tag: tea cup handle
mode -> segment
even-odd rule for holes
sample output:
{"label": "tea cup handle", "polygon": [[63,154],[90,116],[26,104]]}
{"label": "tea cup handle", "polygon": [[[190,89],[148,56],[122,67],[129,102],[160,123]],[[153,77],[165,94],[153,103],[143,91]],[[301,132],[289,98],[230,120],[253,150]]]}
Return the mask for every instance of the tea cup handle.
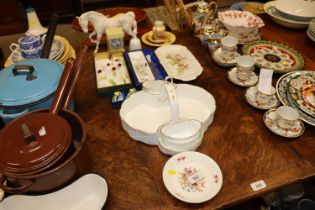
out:
{"label": "tea cup handle", "polygon": [[15,43],[11,43],[9,47],[12,52],[18,49],[19,47],[19,45]]}
{"label": "tea cup handle", "polygon": [[21,186],[17,187],[12,187],[8,186],[5,184],[7,179],[6,180],[6,176],[2,174],[0,174],[0,188],[4,190],[5,192],[17,194],[15,193],[22,193],[29,189],[33,183],[33,181],[29,180],[27,180],[27,183]]}

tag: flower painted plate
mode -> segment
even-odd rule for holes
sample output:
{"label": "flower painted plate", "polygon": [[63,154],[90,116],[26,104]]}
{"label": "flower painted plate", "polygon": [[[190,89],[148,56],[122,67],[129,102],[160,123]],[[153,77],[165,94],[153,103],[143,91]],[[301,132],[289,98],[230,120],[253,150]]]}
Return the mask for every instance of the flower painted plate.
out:
{"label": "flower painted plate", "polygon": [[292,78],[298,75],[308,75],[310,76],[315,74],[315,72],[313,71],[293,71],[281,76],[278,80],[276,84],[276,90],[278,98],[283,105],[291,106],[297,110],[300,116],[300,119],[309,124],[315,126],[315,117],[313,117],[309,115],[303,111],[299,109],[300,108],[294,106],[294,104],[291,104],[287,96],[288,84],[291,79]]}
{"label": "flower painted plate", "polygon": [[199,152],[187,151],[175,155],[168,160],[165,165],[163,171],[163,181],[165,186],[170,193],[176,198],[185,202],[192,203],[200,203],[209,200],[218,194],[222,186],[223,180],[222,173],[217,163],[212,159],[208,156]]}
{"label": "flower painted plate", "polygon": [[266,127],[276,134],[281,136],[289,138],[293,138],[301,136],[304,133],[305,129],[303,122],[301,120],[297,120],[294,124],[292,128],[288,129],[284,129],[278,126],[277,122],[277,118],[276,109],[270,109],[272,110],[268,110],[263,116],[263,120]]}
{"label": "flower painted plate", "polygon": [[156,54],[160,62],[169,76],[179,80],[186,81],[190,81],[195,79],[202,73],[203,69],[203,68],[195,57],[185,46],[181,45],[167,45],[159,47],[155,50],[155,54]]}
{"label": "flower painted plate", "polygon": [[295,106],[302,110],[313,117],[315,117],[315,74],[311,75],[298,75],[294,77],[292,77],[288,84],[288,92],[287,92],[289,100],[290,101],[295,104]]}
{"label": "flower painted plate", "polygon": [[255,60],[257,66],[260,67],[271,69],[278,73],[285,73],[296,70],[301,70],[304,65],[304,60],[302,55],[295,50],[285,45],[279,43],[268,41],[255,41],[244,45],[242,50],[244,54],[252,56]]}

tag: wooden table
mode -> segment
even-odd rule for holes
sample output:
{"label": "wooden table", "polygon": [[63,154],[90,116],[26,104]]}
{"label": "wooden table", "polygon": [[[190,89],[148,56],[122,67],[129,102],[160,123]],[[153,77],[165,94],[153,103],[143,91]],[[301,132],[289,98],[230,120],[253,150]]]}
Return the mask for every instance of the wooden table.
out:
{"label": "wooden table", "polygon": [[[247,104],[243,96],[245,89],[237,86],[227,80],[227,70],[216,65],[207,49],[203,48],[197,39],[188,33],[177,33],[177,43],[187,46],[200,62],[204,69],[203,74],[189,84],[201,86],[215,96],[217,109],[213,123],[205,133],[203,142],[198,151],[208,155],[218,163],[223,173],[223,187],[216,197],[202,204],[188,204],[178,200],[169,193],[164,186],[162,178],[162,170],[169,156],[162,154],[156,146],[149,146],[131,139],[122,128],[118,110],[112,109],[108,99],[97,97],[94,71],[93,46],[89,50],[75,91],[76,111],[84,120],[87,132],[87,143],[91,161],[91,172],[99,174],[106,178],[109,188],[109,195],[104,209],[215,209],[228,207],[240,202],[245,201],[294,182],[307,179],[315,176],[315,128],[306,124],[306,132],[300,137],[292,140],[275,135],[265,127],[262,118],[264,112],[256,109]],[[305,30],[292,30],[284,28],[271,22],[266,15],[262,15],[266,25],[261,29],[262,37],[267,40],[277,41],[293,47],[304,55],[305,63],[305,69],[315,69],[315,45],[306,35]],[[255,193],[250,187],[250,183],[263,179],[267,187]],[[66,37],[72,42],[76,37]],[[275,82],[279,75],[275,75]]]}
{"label": "wooden table", "polygon": [[[218,195],[213,199],[201,204],[188,204],[175,199],[164,187],[162,176],[163,167],[169,156],[162,154],[156,146],[149,146],[131,139],[122,128],[118,110],[112,109],[107,98],[97,98],[96,91],[92,46],[85,60],[84,67],[76,88],[75,99],[77,106],[76,110],[84,120],[88,135],[88,148],[91,156],[92,172],[97,173],[105,177],[109,186],[109,195],[105,209],[200,209],[214,209],[227,207],[258,196],[286,185],[313,177],[315,173],[315,128],[306,124],[306,130],[303,136],[292,140],[275,135],[265,127],[262,118],[264,112],[256,109],[247,104],[243,96],[245,89],[237,86],[227,80],[227,70],[220,67],[214,63],[208,50],[202,47],[197,39],[187,33],[177,33],[177,43],[187,46],[200,62],[204,69],[203,74],[189,84],[201,86],[215,96],[217,108],[213,123],[204,135],[203,142],[198,151],[211,156],[219,165],[223,174],[223,186]],[[305,63],[305,69],[315,69],[315,44],[307,38],[305,30],[292,30],[284,28],[271,22],[267,16],[263,16],[266,26],[261,29],[262,37],[267,40],[277,41],[293,47],[304,55]],[[250,184],[262,179],[268,186],[260,191],[255,192],[251,189]],[[275,75],[275,82],[279,75]]]}

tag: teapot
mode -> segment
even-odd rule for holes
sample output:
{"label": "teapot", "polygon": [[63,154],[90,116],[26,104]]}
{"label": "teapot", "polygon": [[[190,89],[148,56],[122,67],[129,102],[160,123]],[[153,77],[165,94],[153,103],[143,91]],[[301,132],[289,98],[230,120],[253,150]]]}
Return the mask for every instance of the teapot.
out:
{"label": "teapot", "polygon": [[189,8],[191,10],[190,14],[191,18],[191,24],[196,32],[197,31],[207,22],[212,19],[213,19],[214,14],[217,12],[217,8],[218,6],[216,2],[212,0],[209,1],[209,3],[204,0],[198,0],[196,3],[196,4]]}

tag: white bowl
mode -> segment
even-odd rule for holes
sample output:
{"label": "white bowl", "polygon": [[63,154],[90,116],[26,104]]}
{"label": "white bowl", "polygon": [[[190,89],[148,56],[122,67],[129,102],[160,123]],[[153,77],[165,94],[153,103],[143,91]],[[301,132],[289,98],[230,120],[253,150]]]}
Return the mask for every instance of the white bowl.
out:
{"label": "white bowl", "polygon": [[277,1],[270,1],[264,4],[264,9],[265,11],[273,21],[285,27],[297,29],[306,28],[309,26],[309,22],[308,21],[304,22],[305,21],[300,21],[292,20],[288,18],[281,15],[278,10],[275,9],[275,2]]}
{"label": "white bowl", "polygon": [[161,135],[164,139],[172,142],[181,143],[186,143],[196,139],[203,131],[201,122],[197,120],[191,119],[176,119],[178,120],[174,120],[164,123],[159,129],[159,131]]}
{"label": "white bowl", "polygon": [[19,195],[14,195],[7,198],[3,200],[0,204],[0,210],[64,210],[101,210],[105,203],[108,193],[108,188],[105,179],[100,176],[96,174],[87,174],[63,189],[49,194],[37,196]]}
{"label": "white bowl", "polygon": [[263,20],[258,16],[253,14],[250,12],[246,11],[226,10],[227,11],[218,12],[218,18],[229,31],[236,34],[248,34],[264,26]]}
{"label": "white bowl", "polygon": [[309,21],[314,18],[315,18],[315,3],[302,0],[277,0],[275,3],[275,8],[285,16],[293,20],[304,21]]}
{"label": "white bowl", "polygon": [[162,141],[166,148],[174,148],[175,150],[179,150],[184,151],[187,149],[193,148],[201,141],[203,137],[203,133],[202,124],[198,120],[190,119],[176,119],[178,120],[173,120],[165,123],[161,126],[159,127],[158,132],[159,140]]}

